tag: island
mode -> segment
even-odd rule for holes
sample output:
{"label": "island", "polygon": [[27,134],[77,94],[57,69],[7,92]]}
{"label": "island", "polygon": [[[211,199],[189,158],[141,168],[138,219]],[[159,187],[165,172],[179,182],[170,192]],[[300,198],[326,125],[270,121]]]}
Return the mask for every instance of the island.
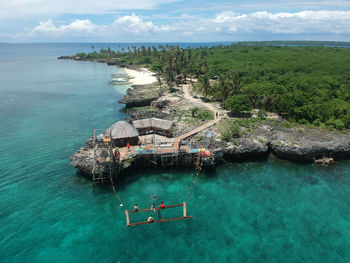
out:
{"label": "island", "polygon": [[350,79],[348,73],[350,69],[350,49],[345,47],[328,47],[320,45],[296,46],[270,45],[258,42],[184,49],[176,46],[140,47],[131,47],[123,51],[115,51],[108,49],[59,58],[101,62],[128,68],[131,84],[138,76],[147,75],[148,82],[135,82],[119,102],[125,104],[130,117],[123,121],[119,121],[103,130],[95,130],[94,136],[88,139],[85,145],[71,157],[72,165],[98,182],[110,181],[125,170],[159,166],[165,167],[194,166],[199,170],[204,166],[211,167],[229,161],[239,161],[274,156],[285,160],[325,163],[350,156]]}

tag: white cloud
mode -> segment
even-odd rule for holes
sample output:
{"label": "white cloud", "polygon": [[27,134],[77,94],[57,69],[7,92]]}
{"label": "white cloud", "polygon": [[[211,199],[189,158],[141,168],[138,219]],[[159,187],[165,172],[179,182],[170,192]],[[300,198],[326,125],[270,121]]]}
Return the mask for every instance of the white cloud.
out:
{"label": "white cloud", "polygon": [[157,30],[158,28],[151,21],[145,22],[139,17],[137,16],[134,13],[130,16],[124,16],[117,19],[113,22],[113,28],[114,26],[117,30],[120,29],[126,32],[135,33],[148,32],[152,30]]}
{"label": "white cloud", "polygon": [[98,27],[100,26],[94,25],[91,21],[87,20],[83,20],[77,19],[71,23],[67,25],[63,25],[59,27],[56,27],[52,21],[53,20],[49,20],[45,21],[46,22],[41,21],[38,26],[33,29],[31,33],[33,34],[38,33],[43,33],[49,35],[57,36],[65,34],[74,34],[78,33],[85,34],[95,33],[99,30],[103,29],[103,26]]}
{"label": "white cloud", "polygon": [[150,10],[162,4],[172,3],[179,0],[127,0],[129,1],[121,0],[0,0],[0,18],[13,18],[38,16],[50,16],[66,14],[100,14],[115,13],[121,10]]}
{"label": "white cloud", "polygon": [[[350,8],[350,0],[307,0],[309,1],[301,0],[277,0],[247,0],[245,1],[220,1],[220,3],[215,1],[204,3],[200,6],[196,3],[194,8],[199,11],[202,10],[208,11],[209,10],[234,10],[239,11],[246,10],[246,12],[252,12],[260,10],[269,10],[274,12],[278,12],[294,10],[298,11],[305,10],[345,10]],[[187,5],[181,10],[185,12],[190,7]]]}
{"label": "white cloud", "polygon": [[131,16],[128,15],[120,17],[113,22],[112,26],[116,31],[121,30],[127,33],[131,33],[135,34],[153,32],[167,32],[175,30],[174,26],[168,25],[160,25],[158,26],[154,25],[152,21],[145,21],[141,18],[133,13]]}
{"label": "white cloud", "polygon": [[263,40],[260,36],[283,36],[279,39],[293,39],[293,37],[299,37],[299,39],[310,39],[308,35],[321,36],[322,39],[316,40],[328,40],[330,36],[344,36],[341,40],[350,41],[350,11],[305,11],[293,13],[284,12],[274,13],[263,11],[244,14],[239,14],[232,11],[217,13],[215,17],[188,17],[181,20],[172,20],[161,23],[155,23],[149,19],[143,18],[134,14],[119,17],[109,24],[99,25],[93,23],[87,19],[77,19],[68,24],[56,26],[52,20],[41,21],[38,26],[21,34],[14,35],[14,39],[20,39],[21,42],[25,39],[40,39],[43,35],[47,39],[51,37],[54,39],[62,39],[62,41],[74,41],[81,39],[92,39],[92,41],[113,41],[126,42],[138,41],[142,42],[153,41],[203,41],[238,40],[256,39]]}
{"label": "white cloud", "polygon": [[234,17],[237,15],[232,11],[224,11],[224,12],[217,14],[216,13],[216,17],[214,21],[216,23],[223,23],[232,22]]}
{"label": "white cloud", "polygon": [[55,25],[53,24],[52,20],[48,20],[44,22],[42,20],[39,24],[39,26],[35,27],[33,30],[33,32],[41,32],[45,33],[49,32],[53,32],[57,31],[57,29]]}
{"label": "white cloud", "polygon": [[188,36],[193,35],[193,32],[186,31],[181,34],[184,36]]}
{"label": "white cloud", "polygon": [[261,31],[273,33],[291,34],[306,33],[334,33],[338,34],[343,33],[350,33],[350,11],[305,11],[294,13],[283,12],[274,14],[264,11],[260,12],[254,12],[254,13],[238,15],[233,12],[224,12],[217,14],[213,22],[222,28],[226,28],[227,32],[248,31]]}
{"label": "white cloud", "polygon": [[83,20],[77,19],[66,25],[56,26],[52,20],[42,21],[35,28],[19,35],[21,38],[38,37],[42,35],[49,37],[51,36],[56,38],[61,37],[69,37],[86,36],[107,38],[116,37],[126,37],[132,35],[139,36],[142,38],[148,35],[164,32],[169,32],[175,29],[167,25],[162,25],[158,26],[154,25],[152,21],[145,21],[141,18],[133,13],[134,14],[118,17],[112,24],[106,25],[98,25],[94,24],[88,19]]}

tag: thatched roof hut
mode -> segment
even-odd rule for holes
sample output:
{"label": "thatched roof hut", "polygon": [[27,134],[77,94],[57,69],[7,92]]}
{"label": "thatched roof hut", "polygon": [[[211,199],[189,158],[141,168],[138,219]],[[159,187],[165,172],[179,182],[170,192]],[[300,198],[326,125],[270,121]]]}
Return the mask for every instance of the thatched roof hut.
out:
{"label": "thatched roof hut", "polygon": [[165,120],[157,118],[147,118],[149,119],[145,119],[137,120],[133,121],[133,124],[136,129],[140,129],[153,128],[163,130],[170,130],[174,123],[173,121]]}
{"label": "thatched roof hut", "polygon": [[139,135],[139,133],[132,125],[125,121],[118,121],[106,130],[106,136],[111,136],[112,139],[118,139],[129,138],[138,137]]}

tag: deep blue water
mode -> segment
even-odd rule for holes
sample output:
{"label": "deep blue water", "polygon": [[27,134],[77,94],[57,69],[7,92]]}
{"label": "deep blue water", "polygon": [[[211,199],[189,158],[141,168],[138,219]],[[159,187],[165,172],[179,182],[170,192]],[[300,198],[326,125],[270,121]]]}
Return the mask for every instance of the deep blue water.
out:
{"label": "deep blue water", "polygon": [[[310,164],[297,164],[275,160],[260,162],[234,163],[221,166],[214,172],[201,173],[188,200],[188,213],[193,216],[193,220],[147,225],[131,228],[125,228],[125,217],[110,187],[93,187],[92,182],[78,176],[75,169],[69,165],[69,156],[81,146],[96,127],[107,127],[112,123],[126,117],[117,101],[124,93],[127,87],[115,88],[107,84],[117,68],[98,63],[57,60],[56,56],[91,50],[90,44],[0,45],[0,262],[217,262],[350,262],[350,161],[342,161],[331,167],[322,167]],[[137,174],[131,175],[117,189],[124,205],[130,209],[137,202],[141,208],[150,207],[154,194],[158,197],[156,204],[163,200],[166,204],[182,202],[193,180],[193,171],[189,170],[174,171],[141,171]],[[132,220],[143,220],[149,215],[133,215]],[[180,210],[166,212],[166,216],[177,216]]]}

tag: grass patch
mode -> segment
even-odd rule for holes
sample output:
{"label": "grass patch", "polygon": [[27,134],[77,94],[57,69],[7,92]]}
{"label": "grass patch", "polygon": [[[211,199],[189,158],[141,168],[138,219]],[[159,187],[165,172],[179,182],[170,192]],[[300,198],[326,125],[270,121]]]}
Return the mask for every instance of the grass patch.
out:
{"label": "grass patch", "polygon": [[262,121],[267,120],[263,117],[259,117],[257,118],[249,118],[239,119],[234,121],[236,124],[240,126],[248,129],[255,124]]}
{"label": "grass patch", "polygon": [[234,122],[226,121],[222,121],[224,122],[221,122],[219,127],[221,135],[221,139],[227,142],[234,142],[234,139],[237,138],[241,137],[242,135],[241,127]]}
{"label": "grass patch", "polygon": [[214,113],[208,110],[201,109],[197,107],[194,108],[191,108],[191,114],[193,118],[199,119],[203,121],[208,120],[213,120],[214,118]]}

